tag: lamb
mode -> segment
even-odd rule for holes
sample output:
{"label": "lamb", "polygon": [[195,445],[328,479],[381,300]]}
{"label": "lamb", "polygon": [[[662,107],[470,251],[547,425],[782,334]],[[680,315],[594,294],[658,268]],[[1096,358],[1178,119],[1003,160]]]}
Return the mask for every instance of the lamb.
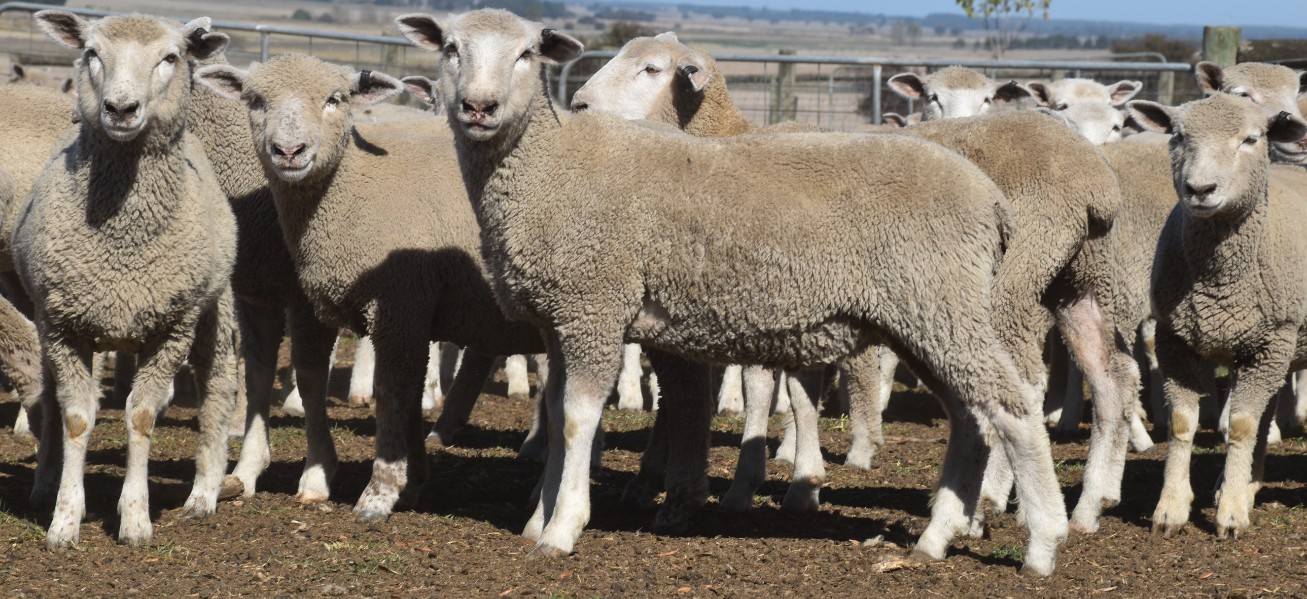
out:
{"label": "lamb", "polygon": [[[249,112],[250,127],[301,282],[323,320],[370,334],[377,353],[377,452],[372,479],[354,508],[362,521],[385,519],[400,500],[410,503],[421,486],[427,464],[417,411],[425,360],[429,340],[447,340],[465,347],[459,377],[449,395],[475,396],[492,368],[495,355],[539,352],[544,344],[536,324],[509,322],[494,301],[479,251],[481,234],[457,170],[452,144],[435,144],[426,136],[395,128],[353,126],[347,108],[379,102],[401,90],[401,82],[378,72],[350,72],[307,56],[290,55],[254,67],[249,74],[222,64],[198,70],[196,79],[225,96],[259,108]],[[440,420],[465,421],[467,416],[447,404]]]}
{"label": "lamb", "polygon": [[[484,251],[500,304],[510,316],[538,323],[545,331],[551,361],[566,369],[549,384],[551,442],[541,499],[523,534],[537,540],[537,554],[569,554],[589,515],[587,451],[606,396],[616,377],[624,340],[716,361],[754,363],[793,370],[841,360],[882,339],[900,349],[950,405],[955,415],[993,425],[1020,473],[1016,476],[1031,533],[1026,569],[1049,575],[1067,524],[1052,470],[1047,435],[1031,410],[1036,391],[1023,383],[989,323],[988,297],[1007,215],[1007,200],[975,166],[939,146],[912,139],[814,134],[770,135],[704,140],[624,121],[610,114],[584,113],[561,122],[545,89],[544,67],[579,56],[583,46],[574,39],[500,10],[477,10],[443,21],[416,13],[396,19],[401,32],[419,47],[441,52],[441,87],[464,179],[483,231]],[[946,478],[933,507],[935,516],[915,551],[939,559],[975,498]],[[890,158],[912,167],[889,178],[878,173]],[[946,466],[974,458],[955,451],[971,443],[954,442]],[[591,243],[596,222],[606,228],[604,244]],[[740,234],[725,235],[712,224],[727,221]],[[917,261],[936,255],[926,277]],[[789,392],[811,396],[796,378]],[[830,290],[808,298],[815,285]]]}
{"label": "lamb", "polygon": [[[1094,531],[1104,502],[1118,501],[1125,457],[1125,419],[1135,415],[1125,403],[1140,383],[1128,346],[1133,333],[1113,331],[1116,271],[1109,239],[1104,236],[1121,202],[1117,182],[1098,152],[1073,133],[1039,114],[1017,113],[974,119],[924,123],[904,130],[905,134],[924,137],[972,158],[1005,191],[1016,206],[1018,221],[1028,223],[1009,244],[997,284],[1004,290],[995,306],[999,332],[1012,349],[1027,380],[1043,380],[1042,343],[1053,322],[1076,348],[1078,360],[1095,365],[1093,380],[1102,423],[1095,430],[1082,498],[1076,509],[1074,521],[1079,530]],[[672,124],[699,124],[698,131],[735,132],[744,128],[743,115],[734,107],[709,56],[678,44],[667,63],[681,66],[677,76],[665,78],[663,93],[624,85],[626,74],[610,78],[581,99],[585,108],[596,108]],[[850,381],[851,419],[855,424],[854,446],[849,457],[870,459],[876,445],[859,446],[858,439],[880,442],[879,414],[888,396],[896,358],[891,351],[862,354],[847,366]],[[1007,505],[1009,478],[1001,471],[987,478],[985,498],[1001,506]],[[994,146],[1009,148],[1001,153],[986,151]],[[1143,430],[1142,441],[1152,444]]]}
{"label": "lamb", "polygon": [[[202,388],[201,437],[195,484],[183,510],[186,517],[199,518],[214,512],[225,463],[227,423],[235,403],[237,333],[230,279],[236,252],[236,222],[200,144],[185,128],[192,63],[223,51],[228,36],[209,32],[210,20],[203,18],[181,25],[145,16],[113,17],[90,23],[62,10],[35,13],[36,23],[56,42],[84,52],[77,74],[79,111],[83,117],[77,137],[66,142],[36,180],[14,233],[13,253],[20,277],[36,303],[36,325],[45,361],[44,419],[33,500],[40,505],[58,495],[46,542],[54,550],[77,543],[84,511],[83,465],[96,411],[97,381],[92,370],[93,352],[110,349],[139,352],[144,358],[127,402],[128,468],[119,505],[119,541],[138,546],[152,537],[146,481],[151,430],[157,414],[166,404],[168,383],[188,353]],[[62,460],[62,477],[55,474]]]}
{"label": "lamb", "polygon": [[910,72],[901,73],[890,78],[887,82],[891,90],[905,99],[922,102],[921,122],[951,118],[960,118],[993,113],[996,103],[1014,103],[1033,96],[1032,90],[1014,81],[999,83],[973,70],[962,67],[951,66],[925,76]]}
{"label": "lamb", "polygon": [[1172,174],[1179,202],[1170,215],[1158,243],[1151,292],[1157,316],[1157,352],[1172,413],[1164,487],[1153,517],[1153,529],[1169,537],[1188,523],[1193,496],[1188,472],[1200,398],[1214,391],[1203,358],[1229,365],[1236,376],[1231,393],[1230,433],[1215,522],[1218,537],[1237,536],[1248,528],[1250,512],[1261,477],[1260,465],[1272,411],[1266,410],[1289,372],[1307,366],[1307,345],[1300,342],[1307,327],[1307,246],[1299,227],[1307,216],[1307,198],[1271,178],[1272,167],[1268,145],[1296,142],[1307,135],[1307,122],[1286,112],[1270,117],[1248,99],[1220,94],[1176,108],[1139,100],[1128,105],[1134,119],[1151,130],[1171,132]]}

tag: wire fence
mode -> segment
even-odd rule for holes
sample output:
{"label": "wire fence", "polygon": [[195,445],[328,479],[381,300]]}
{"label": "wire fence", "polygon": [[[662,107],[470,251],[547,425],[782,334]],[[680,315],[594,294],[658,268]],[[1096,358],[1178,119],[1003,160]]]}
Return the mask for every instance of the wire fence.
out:
{"label": "wire fence", "polygon": [[[1144,83],[1138,98],[1175,104],[1201,97],[1186,63],[1166,63],[1162,57],[1131,55],[1125,59],[1154,58],[1164,62],[1146,62],[930,59],[891,57],[807,56],[783,52],[772,55],[718,54],[715,58],[725,74],[733,98],[747,116],[760,124],[796,120],[831,129],[854,130],[880,123],[884,112],[913,113],[917,107],[887,90],[883,82],[896,73],[912,70],[924,72],[954,64],[979,69],[997,80],[1052,80],[1067,77],[1084,77],[1106,82],[1129,78]],[[298,53],[310,54],[329,61],[401,76],[415,74],[436,76],[438,56],[413,47],[404,38],[214,20],[213,27],[233,38],[226,53],[229,61],[241,67],[253,60],[265,61],[275,54]],[[8,53],[16,63],[67,67],[78,54],[48,39],[34,24],[29,13],[51,7],[31,2],[0,2],[0,52]],[[572,93],[616,52],[591,52],[553,72],[553,88],[560,103],[567,104]],[[65,8],[82,16],[99,17],[116,13],[99,9]]]}

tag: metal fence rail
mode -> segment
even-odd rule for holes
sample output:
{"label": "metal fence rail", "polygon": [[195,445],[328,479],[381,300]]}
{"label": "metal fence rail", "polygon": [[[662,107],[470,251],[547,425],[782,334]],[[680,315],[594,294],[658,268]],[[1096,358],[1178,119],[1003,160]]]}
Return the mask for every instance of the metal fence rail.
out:
{"label": "metal fence rail", "polygon": [[[763,123],[794,118],[832,129],[852,129],[880,122],[886,108],[910,114],[916,106],[885,92],[884,81],[888,74],[916,67],[930,69],[956,65],[982,70],[994,78],[1055,79],[1063,77],[1129,77],[1143,80],[1145,90],[1138,96],[1174,104],[1197,96],[1197,89],[1177,89],[1176,73],[1189,73],[1193,66],[1183,63],[1145,62],[958,59],[744,54],[719,54],[714,58],[732,71],[726,76],[734,99],[747,116]],[[329,60],[398,75],[420,73],[431,77],[436,71],[438,56],[415,49],[405,38],[216,20],[212,26],[233,36],[227,54],[231,62],[256,59],[266,62],[276,50],[308,53]],[[558,102],[568,104],[571,92],[616,51],[592,51],[559,68],[554,86]],[[70,63],[74,53],[47,40],[29,25],[25,55]],[[35,12],[52,6],[30,2],[0,2],[0,16],[8,12]],[[90,8],[62,8],[82,16],[101,17],[120,13]],[[25,50],[12,48],[13,37],[0,38],[0,50],[22,55]]]}

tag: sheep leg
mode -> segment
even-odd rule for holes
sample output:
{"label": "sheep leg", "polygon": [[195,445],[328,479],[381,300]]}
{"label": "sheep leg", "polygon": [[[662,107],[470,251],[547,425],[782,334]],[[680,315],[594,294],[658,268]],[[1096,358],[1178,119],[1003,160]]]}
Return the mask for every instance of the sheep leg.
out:
{"label": "sheep leg", "polygon": [[768,419],[775,396],[775,378],[772,370],[759,366],[751,366],[741,369],[745,395],[745,421],[739,456],[732,485],[728,491],[721,499],[721,507],[733,511],[745,511],[752,507],[754,495],[766,478],[766,452]]}
{"label": "sheep leg", "polygon": [[[28,500],[32,506],[43,509],[53,508],[59,488],[59,481],[62,471],[64,439],[63,422],[54,378],[53,368],[45,361],[42,393],[38,402],[29,408],[28,419],[37,432],[38,443],[37,463],[34,475],[34,483]],[[49,353],[43,347],[43,354]]]}
{"label": "sheep leg", "polygon": [[618,397],[617,408],[621,410],[632,411],[641,411],[644,406],[644,399],[641,384],[643,369],[641,362],[641,346],[637,344],[624,344],[622,366],[619,376],[617,388]]}
{"label": "sheep leg", "polygon": [[19,414],[15,422],[14,435],[26,436],[32,434],[26,408],[38,402],[41,395],[42,381],[40,345],[34,324],[4,298],[0,297],[0,372],[8,382],[20,404]]}
{"label": "sheep leg", "polygon": [[[148,542],[153,535],[148,508],[147,470],[152,430],[158,413],[167,404],[170,386],[177,371],[185,359],[191,345],[192,338],[180,335],[169,339],[155,348],[146,348],[138,357],[138,367],[127,402],[124,414],[127,421],[127,467],[118,507],[120,517],[119,542],[131,545],[140,545]],[[227,419],[230,415],[230,405],[217,423],[206,419],[204,406],[201,415],[201,437],[199,457],[207,457],[205,450],[211,435],[217,438],[225,456]],[[204,469],[217,465],[209,461],[197,461],[196,488],[207,481],[205,477],[216,474],[212,490],[215,505],[218,487],[225,465],[225,459],[216,473]],[[222,431],[216,434],[212,429],[212,424],[217,424]],[[214,408],[208,408],[209,416],[213,416]],[[65,461],[71,455],[66,450]]]}
{"label": "sheep leg", "polygon": [[[95,422],[98,397],[92,365],[92,353],[76,347],[73,343],[47,334],[43,344],[47,366],[52,370],[52,379],[60,383],[50,388],[57,400],[58,413],[47,412],[46,420],[56,419],[63,424],[60,431],[62,452],[61,474],[57,489],[57,498],[51,523],[47,532],[46,543],[50,549],[59,549],[75,545],[80,540],[80,523],[85,513],[84,467],[87,448]],[[48,493],[40,479],[34,492]],[[42,439],[54,437],[48,429]],[[149,526],[147,510],[144,525]],[[124,498],[129,489],[124,485]],[[152,423],[154,415],[151,411],[149,417]],[[129,421],[129,438],[132,429]],[[42,458],[56,457],[48,454]],[[128,467],[134,463],[129,458]]]}
{"label": "sheep leg", "polygon": [[553,509],[557,497],[561,476],[564,447],[563,433],[564,429],[563,406],[566,381],[568,376],[556,336],[546,330],[544,334],[551,373],[544,387],[542,402],[545,408],[542,420],[547,434],[545,468],[533,493],[535,508],[522,533],[525,538],[539,541]]}
{"label": "sheep leg", "polygon": [[652,529],[656,534],[675,535],[684,534],[694,513],[707,502],[709,491],[707,473],[711,434],[711,421],[714,411],[709,367],[670,353],[650,349],[648,354],[667,395],[658,414],[666,414],[669,422],[665,479],[666,496],[662,506],[656,514]]}
{"label": "sheep leg", "polygon": [[1156,334],[1157,355],[1164,378],[1164,387],[1171,412],[1163,488],[1153,516],[1152,531],[1169,538],[1188,524],[1193,496],[1189,473],[1194,436],[1199,424],[1199,405],[1203,395],[1215,395],[1215,386],[1210,374],[1204,376],[1204,361],[1187,347],[1182,340],[1159,324]]}
{"label": "sheep leg", "polygon": [[354,511],[360,522],[385,521],[400,502],[407,505],[415,498],[426,478],[427,465],[420,402],[428,352],[427,340],[406,333],[429,330],[426,322],[414,322],[411,314],[408,321],[385,326],[379,322],[372,327],[372,339],[377,355],[374,399],[376,416],[375,457],[371,479],[355,505]]}
{"label": "sheep leg", "polygon": [[[423,394],[421,401],[421,410],[425,412],[443,408],[445,396],[442,391],[440,372],[441,360],[441,342],[429,342],[427,370],[424,380]],[[492,365],[492,373],[494,368]]]}
{"label": "sheep leg", "polygon": [[513,355],[506,358],[504,368],[507,384],[507,393],[508,399],[515,401],[527,400],[530,394],[528,372],[527,355]]}
{"label": "sheep leg", "polygon": [[461,364],[446,399],[444,407],[433,428],[431,434],[439,439],[443,445],[454,445],[455,437],[467,424],[481,392],[494,370],[496,357],[466,347],[463,351]]}
{"label": "sheep leg", "polygon": [[1084,473],[1082,494],[1072,514],[1072,528],[1089,534],[1098,530],[1098,519],[1105,504],[1114,505],[1119,502],[1121,479],[1118,473],[1123,472],[1130,418],[1134,411],[1133,394],[1127,391],[1138,387],[1121,372],[1134,358],[1115,343],[1114,333],[1095,297],[1091,295],[1073,301],[1058,312],[1058,326],[1075,361],[1088,380],[1093,392],[1094,412],[1088,456]]}
{"label": "sheep leg", "polygon": [[825,479],[824,459],[821,453],[816,402],[821,396],[824,381],[823,370],[809,371],[794,371],[787,374],[795,424],[796,452],[791,483],[782,504],[782,508],[793,511],[816,511],[820,508],[819,493]]}
{"label": "sheep leg", "polygon": [[1062,419],[1062,412],[1066,404],[1066,398],[1063,394],[1068,387],[1068,381],[1070,370],[1070,360],[1069,353],[1063,340],[1059,335],[1053,335],[1048,338],[1047,344],[1049,357],[1048,363],[1049,383],[1045,398],[1044,407],[1047,427],[1057,427]]}
{"label": "sheep leg", "polygon": [[1299,428],[1303,427],[1307,420],[1307,370],[1299,370],[1293,374],[1294,386],[1294,421]]}
{"label": "sheep leg", "polygon": [[329,379],[338,335],[337,330],[320,323],[305,299],[298,302],[290,307],[291,358],[293,369],[299,373],[299,386],[304,403],[305,430],[307,446],[304,468],[300,478],[295,499],[302,504],[320,503],[330,497],[330,484],[339,463],[326,412]]}
{"label": "sheep leg", "polygon": [[538,385],[536,393],[531,398],[532,423],[527,435],[518,453],[518,459],[533,461],[543,463],[546,457],[547,429],[547,406],[544,397],[548,379],[548,359],[544,354],[536,355]]}
{"label": "sheep leg", "polygon": [[1238,537],[1250,524],[1249,516],[1259,484],[1253,479],[1253,467],[1258,453],[1264,455],[1266,444],[1265,434],[1274,414],[1270,407],[1289,369],[1288,358],[1293,353],[1294,341],[1293,336],[1280,336],[1269,344],[1261,362],[1239,368],[1237,379],[1231,391],[1229,438],[1222,485],[1217,495],[1216,527],[1219,538]]}
{"label": "sheep leg", "polygon": [[[227,466],[227,431],[237,400],[239,384],[237,363],[240,345],[239,329],[235,316],[234,299],[229,288],[210,309],[200,315],[190,359],[201,394],[200,419],[200,437],[196,460],[196,475],[191,494],[183,506],[182,514],[187,520],[207,517],[215,512],[221,482]],[[271,398],[271,375],[264,386],[264,411]]]}
{"label": "sheep leg", "polygon": [[[293,367],[286,370],[286,375],[277,377],[281,380],[284,397],[281,406],[282,412],[290,416],[301,417],[305,416],[303,399],[298,387],[298,378]],[[331,359],[334,364],[334,351]]]}
{"label": "sheep leg", "polygon": [[653,510],[656,506],[656,496],[664,490],[667,477],[668,458],[670,450],[669,446],[671,434],[669,429],[680,424],[674,421],[667,409],[660,409],[654,413],[655,418],[645,450],[641,455],[640,467],[636,476],[624,488],[621,500],[622,505],[639,510]]}
{"label": "sheep leg", "polygon": [[844,370],[849,392],[849,414],[852,431],[852,443],[844,464],[869,471],[871,461],[884,443],[882,416],[892,386],[894,373],[898,362],[898,356],[887,347],[877,345],[845,361]]}
{"label": "sheep leg", "polygon": [[793,464],[795,459],[796,451],[796,425],[795,416],[792,409],[793,403],[788,391],[788,376],[783,372],[778,372],[776,378],[776,411],[783,414],[781,441],[772,460],[779,462]]}
{"label": "sheep leg", "polygon": [[907,357],[909,364],[915,364],[912,369],[926,386],[939,400],[949,419],[949,437],[939,483],[931,505],[931,519],[915,546],[914,551],[929,560],[943,559],[952,540],[961,533],[979,537],[983,532],[983,512],[981,508],[980,481],[978,475],[985,473],[985,465],[993,451],[985,441],[979,422],[961,399],[921,364],[911,357]]}
{"label": "sheep leg", "polygon": [[743,412],[745,399],[744,394],[743,367],[739,365],[728,365],[723,370],[722,379],[717,398],[718,412],[725,414],[739,414]]}
{"label": "sheep leg", "polygon": [[1078,431],[1080,425],[1083,420],[1084,408],[1086,401],[1084,393],[1085,372],[1074,363],[1067,363],[1066,388],[1063,398],[1063,404],[1057,424],[1057,432],[1065,434],[1070,434]]}
{"label": "sheep leg", "polygon": [[374,396],[376,361],[376,354],[372,338],[368,335],[363,335],[358,337],[355,349],[351,374],[348,402],[350,406],[362,406],[371,402]]}
{"label": "sheep leg", "polygon": [[[550,342],[550,360],[558,360],[558,370],[565,373],[561,403],[550,397],[550,456],[540,502],[545,523],[533,553],[552,557],[570,554],[590,515],[589,489],[591,456],[595,432],[599,425],[606,400],[615,382],[621,366],[621,327],[606,331],[598,327],[583,325],[566,329],[585,331],[575,339],[565,338]],[[621,319],[613,319],[612,323],[620,323]]]}
{"label": "sheep leg", "polygon": [[241,327],[242,352],[245,364],[244,372],[247,401],[244,426],[245,432],[237,465],[223,483],[222,496],[238,494],[249,497],[254,495],[258,478],[270,465],[270,454],[267,423],[270,413],[272,387],[277,367],[277,354],[285,328],[286,310],[252,305],[240,300],[236,305]]}
{"label": "sheep leg", "polygon": [[1152,411],[1152,420],[1155,431],[1165,431],[1169,426],[1169,411],[1164,390],[1164,378],[1161,372],[1156,354],[1155,337],[1156,321],[1150,318],[1139,326],[1139,337],[1145,362],[1148,368],[1149,376],[1149,404]]}

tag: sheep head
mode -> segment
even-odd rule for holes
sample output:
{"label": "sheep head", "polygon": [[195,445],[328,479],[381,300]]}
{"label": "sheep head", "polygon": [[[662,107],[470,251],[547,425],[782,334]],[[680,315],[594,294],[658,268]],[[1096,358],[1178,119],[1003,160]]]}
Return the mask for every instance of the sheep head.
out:
{"label": "sheep head", "polygon": [[386,74],[367,71],[358,72],[305,55],[277,56],[265,64],[252,66],[248,72],[223,64],[206,66],[196,72],[195,79],[225,98],[243,101],[249,109],[249,119],[256,150],[268,171],[283,181],[297,183],[334,170],[350,141],[354,126],[350,112],[351,105],[367,106],[384,100],[403,90],[403,84]]}
{"label": "sheep head", "polygon": [[1175,108],[1144,101],[1129,102],[1128,108],[1134,120],[1149,130],[1173,134],[1170,143],[1173,179],[1180,202],[1189,215],[1198,218],[1246,214],[1260,198],[1265,198],[1269,163],[1268,144],[1301,139],[1307,132],[1307,122],[1287,112],[1269,116],[1249,100],[1225,94],[1220,94]]}
{"label": "sheep head", "polygon": [[[1307,87],[1307,73],[1297,72],[1285,66],[1262,63],[1242,63],[1227,68],[1205,61],[1195,65],[1195,74],[1200,87],[1206,95],[1224,93],[1247,98],[1262,108],[1269,115],[1277,115],[1283,112],[1302,119],[1304,115],[1299,105],[1298,97]],[[1277,163],[1307,165],[1307,139],[1273,143],[1271,149],[1272,160]]]}
{"label": "sheep head", "polygon": [[986,76],[970,69],[954,66],[945,68],[926,76],[921,76],[914,73],[901,73],[890,78],[887,83],[892,91],[906,99],[922,102],[922,121],[950,118],[960,118],[990,113],[996,102],[1014,102],[1033,95],[1028,88],[1013,81],[998,83]]}
{"label": "sheep head", "polygon": [[159,18],[136,15],[88,21],[66,11],[47,10],[35,13],[34,18],[42,30],[54,40],[70,48],[82,50],[76,74],[80,111],[84,123],[100,127],[110,139],[119,142],[132,141],[153,125],[166,124],[165,129],[183,125],[192,69],[195,62],[222,53],[229,40],[225,34],[210,32],[211,22],[206,16],[182,25]]}
{"label": "sheep head", "polygon": [[676,124],[685,119],[676,106],[698,106],[706,86],[720,75],[711,56],[682,44],[672,31],[655,36],[635,38],[626,43],[617,55],[592,76],[573,96],[571,107],[574,113],[590,109],[617,114],[627,120],[647,119]]}
{"label": "sheep head", "polygon": [[543,66],[573,60],[583,51],[583,46],[575,38],[502,10],[483,9],[441,19],[423,14],[409,14],[398,17],[395,21],[400,32],[418,47],[441,54],[439,87],[454,130],[473,141],[488,141],[494,139],[505,124],[524,126],[528,119],[531,102],[535,95],[544,93]]}

